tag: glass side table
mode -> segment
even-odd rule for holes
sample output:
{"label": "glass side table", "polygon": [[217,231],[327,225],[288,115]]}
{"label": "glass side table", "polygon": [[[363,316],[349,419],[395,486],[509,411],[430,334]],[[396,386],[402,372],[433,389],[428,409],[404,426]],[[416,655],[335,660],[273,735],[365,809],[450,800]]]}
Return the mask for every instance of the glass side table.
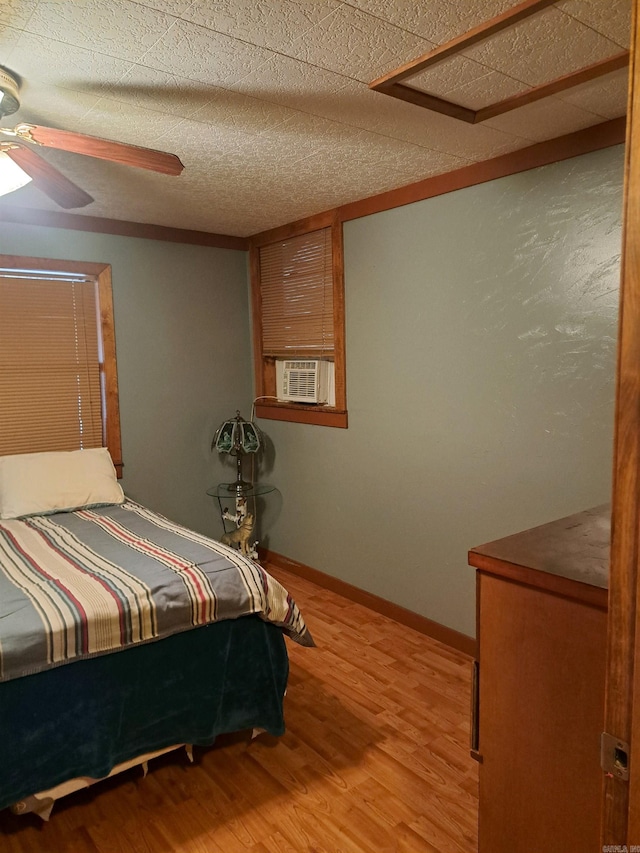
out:
{"label": "glass side table", "polygon": [[274,485],[266,483],[257,483],[240,488],[234,483],[221,483],[207,490],[205,494],[217,499],[223,529],[222,542],[233,547],[237,545],[242,553],[258,560],[256,532],[258,519],[258,498],[268,495],[277,489]]}

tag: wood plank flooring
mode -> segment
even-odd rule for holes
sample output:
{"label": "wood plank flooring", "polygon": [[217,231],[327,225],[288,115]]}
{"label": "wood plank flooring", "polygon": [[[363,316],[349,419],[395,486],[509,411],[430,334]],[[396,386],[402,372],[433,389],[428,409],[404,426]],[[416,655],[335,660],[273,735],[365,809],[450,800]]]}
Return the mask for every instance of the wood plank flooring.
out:
{"label": "wood plank flooring", "polygon": [[262,736],[251,742],[246,736],[227,737],[211,749],[195,748],[195,765],[189,765],[183,750],[154,760],[145,779],[138,768],[60,800],[48,824],[31,815],[16,817],[6,810],[0,813],[0,853],[312,853],[474,853],[477,848],[477,765],[469,756],[469,702],[471,659],[387,618],[288,573],[272,567],[271,572],[289,589],[301,608],[319,648],[307,650],[287,641],[292,668],[285,705],[287,731],[281,739]]}

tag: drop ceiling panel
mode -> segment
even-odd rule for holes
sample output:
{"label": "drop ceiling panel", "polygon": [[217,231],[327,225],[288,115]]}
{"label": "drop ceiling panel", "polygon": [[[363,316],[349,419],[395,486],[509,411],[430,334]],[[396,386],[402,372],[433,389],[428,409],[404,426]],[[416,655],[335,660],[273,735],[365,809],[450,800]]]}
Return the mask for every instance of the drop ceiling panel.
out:
{"label": "drop ceiling panel", "polygon": [[100,96],[96,94],[92,95],[63,88],[44,85],[36,85],[26,84],[23,91],[24,95],[21,108],[11,116],[11,123],[15,125],[22,121],[50,126],[55,125],[60,116],[64,116],[66,129],[79,130],[83,118],[99,100]]}
{"label": "drop ceiling panel", "polygon": [[316,98],[311,100],[315,112],[331,120],[425,147],[435,151],[443,151],[465,159],[483,159],[512,150],[525,144],[523,140],[480,125],[473,127],[446,116],[435,113],[429,113],[403,101],[381,96],[358,81],[347,80],[339,91],[331,98]]}
{"label": "drop ceiling panel", "polygon": [[[119,79],[131,68],[131,62],[79,47],[71,48],[63,42],[48,39],[44,36],[23,32],[20,36],[9,56],[6,64],[15,70],[19,69],[25,81],[25,99],[29,91],[39,83],[92,93],[104,91],[110,84]],[[60,116],[59,120],[64,127],[64,117]]]}
{"label": "drop ceiling panel", "polygon": [[500,130],[527,138],[534,142],[542,141],[557,136],[560,128],[560,134],[569,133],[598,123],[601,119],[597,114],[587,111],[556,97],[552,97],[529,104],[518,109],[485,121],[486,125]]}
{"label": "drop ceiling panel", "polygon": [[[213,177],[213,169],[218,175],[221,168],[233,169],[241,160],[244,151],[249,150],[256,138],[234,128],[225,128],[191,119],[182,119],[178,125],[167,130],[158,140],[163,149],[175,151],[185,164],[185,173],[189,165],[195,167],[197,173],[201,173],[201,180],[206,181],[207,173]],[[179,176],[179,182],[186,175]]]}
{"label": "drop ceiling panel", "polygon": [[363,146],[367,131],[313,115],[299,112],[272,131],[262,134],[257,143],[263,146],[268,139],[273,146],[273,150],[279,155],[283,145],[288,152],[290,162],[294,163],[311,156],[320,156],[333,162],[339,162],[351,157],[357,156]]}
{"label": "drop ceiling panel", "polygon": [[470,128],[453,119],[435,114],[425,115],[424,111],[410,104],[372,92],[367,85],[291,58],[275,57],[257,71],[233,85],[233,89],[272,103],[286,104],[290,108],[317,115],[351,126],[367,130],[439,151],[446,151],[458,157],[481,159],[510,151],[525,144],[523,140],[482,126]]}
{"label": "drop ceiling panel", "polygon": [[70,3],[63,0],[40,0],[29,21],[30,32],[55,40],[134,62],[158,41],[176,19],[168,14],[125,0],[74,0]]}
{"label": "drop ceiling panel", "polygon": [[104,135],[105,128],[108,128],[109,138],[127,143],[157,148],[157,140],[181,121],[180,117],[152,110],[143,109],[124,102],[116,101],[105,97],[100,99],[84,116],[78,129],[85,133],[96,136]]}
{"label": "drop ceiling panel", "polygon": [[618,45],[577,20],[562,13],[552,6],[463,51],[465,56],[531,86],[540,85],[621,52]]}
{"label": "drop ceiling panel", "polygon": [[349,0],[348,5],[356,7],[362,11],[429,40],[433,45],[441,44],[458,36],[512,7],[514,0],[465,0],[461,2],[438,3],[418,2],[389,2],[389,0]]}
{"label": "drop ceiling panel", "polygon": [[349,6],[343,5],[294,41],[286,53],[305,62],[325,68],[355,79],[365,82],[430,49],[432,45],[428,41],[361,12]]}
{"label": "drop ceiling panel", "polygon": [[630,43],[631,3],[627,0],[607,0],[607,2],[598,2],[598,0],[563,0],[556,5],[560,11],[573,17],[615,42],[622,48],[628,49]]}
{"label": "drop ceiling panel", "polygon": [[325,111],[335,104],[339,93],[350,82],[348,78],[325,69],[288,57],[273,55],[270,59],[253,72],[229,87],[235,91],[292,109],[325,116]]}
{"label": "drop ceiling panel", "polygon": [[182,16],[193,4],[193,0],[135,0],[139,5],[143,6],[173,15],[178,17]]}
{"label": "drop ceiling panel", "polygon": [[7,65],[10,57],[21,35],[21,31],[11,27],[0,25],[0,64]]}
{"label": "drop ceiling panel", "polygon": [[286,53],[288,46],[327,16],[341,6],[340,0],[263,0],[201,0],[190,5],[182,17],[197,24],[244,41],[254,43],[266,48]]}
{"label": "drop ceiling panel", "polygon": [[190,22],[178,20],[145,54],[140,64],[173,73],[186,78],[216,85],[229,85],[249,74],[274,55],[269,50],[196,25]]}
{"label": "drop ceiling panel", "polygon": [[556,97],[575,106],[597,113],[607,119],[613,119],[625,114],[627,105],[627,90],[628,70],[626,68],[612,74],[602,77],[566,91]]}
{"label": "drop ceiling panel", "polygon": [[204,122],[222,128],[233,128],[252,135],[258,135],[278,127],[288,120],[297,115],[297,111],[281,105],[271,103],[262,99],[248,96],[241,93],[220,88],[209,88],[208,103],[196,111],[192,117],[197,121]]}
{"label": "drop ceiling panel", "polygon": [[5,25],[20,28],[26,26],[37,5],[38,0],[3,0],[0,4],[0,25]]}
{"label": "drop ceiling panel", "polygon": [[[431,0],[417,3],[376,0],[59,0],[0,0],[0,62],[24,78],[19,118],[175,152],[185,163],[185,173],[175,178],[63,152],[45,151],[43,155],[96,198],[78,215],[101,216],[243,236],[537,142],[621,115],[626,101],[626,73],[619,72],[476,126],[370,91],[368,82],[515,6],[518,0]],[[561,0],[553,10],[530,19],[530,27],[504,33],[422,74],[418,86],[474,108],[516,93],[549,77],[619,52],[628,38],[630,0]],[[2,198],[0,204],[59,210],[32,185]],[[2,125],[13,126],[13,117],[5,118]]]}
{"label": "drop ceiling panel", "polygon": [[517,80],[493,70],[462,55],[457,55],[429,67],[406,81],[406,85],[414,89],[432,94],[474,110],[517,94],[523,90],[523,84]]}
{"label": "drop ceiling panel", "polygon": [[106,97],[128,103],[135,107],[163,112],[182,117],[189,117],[207,105],[219,91],[225,91],[196,80],[192,80],[172,73],[136,64],[129,67],[125,74],[102,91]]}

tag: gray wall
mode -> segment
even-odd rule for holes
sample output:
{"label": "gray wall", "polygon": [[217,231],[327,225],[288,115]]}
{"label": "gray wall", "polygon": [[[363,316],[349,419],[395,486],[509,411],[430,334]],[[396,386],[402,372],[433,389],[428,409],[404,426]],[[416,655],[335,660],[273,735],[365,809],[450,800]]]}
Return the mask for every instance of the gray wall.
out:
{"label": "gray wall", "polygon": [[247,418],[252,395],[246,257],[243,252],[139,239],[1,223],[0,228],[0,253],[111,263],[112,269],[124,467],[123,487],[128,496],[208,535],[219,535],[221,529],[214,500],[206,495],[206,489],[220,480],[233,479],[233,468],[224,467],[209,448],[216,425],[240,408]]}
{"label": "gray wall", "polygon": [[474,634],[474,575],[465,557],[470,547],[609,500],[622,193],[623,148],[617,147],[345,223],[348,431],[263,420],[261,424],[273,442],[275,459],[266,461],[264,475],[279,487],[280,499],[272,501],[268,547],[467,634]]}
{"label": "gray wall", "polygon": [[[620,146],[345,224],[348,431],[262,420],[271,447],[262,462],[261,478],[275,483],[279,491],[264,500],[261,544],[465,633],[474,633],[474,575],[465,558],[469,547],[609,500],[623,152]],[[112,263],[126,492],[133,498],[203,532],[219,535],[220,525],[205,488],[234,474],[208,451],[215,426],[238,408],[249,418],[252,387],[245,255],[239,252],[2,223],[0,227],[0,252]]]}

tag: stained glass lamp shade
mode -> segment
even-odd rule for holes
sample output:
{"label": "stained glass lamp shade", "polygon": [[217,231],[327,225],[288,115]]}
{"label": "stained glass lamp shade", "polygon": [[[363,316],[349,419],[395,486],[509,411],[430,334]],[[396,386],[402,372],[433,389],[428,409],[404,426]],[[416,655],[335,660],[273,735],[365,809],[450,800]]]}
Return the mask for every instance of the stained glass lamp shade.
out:
{"label": "stained glass lamp shade", "polygon": [[251,422],[245,421],[237,410],[235,418],[224,421],[217,429],[212,444],[212,449],[216,449],[220,453],[226,453],[237,456],[237,472],[236,481],[229,485],[229,490],[241,493],[252,487],[251,483],[242,479],[242,457],[247,454],[257,452],[261,446],[261,434],[257,427]]}

